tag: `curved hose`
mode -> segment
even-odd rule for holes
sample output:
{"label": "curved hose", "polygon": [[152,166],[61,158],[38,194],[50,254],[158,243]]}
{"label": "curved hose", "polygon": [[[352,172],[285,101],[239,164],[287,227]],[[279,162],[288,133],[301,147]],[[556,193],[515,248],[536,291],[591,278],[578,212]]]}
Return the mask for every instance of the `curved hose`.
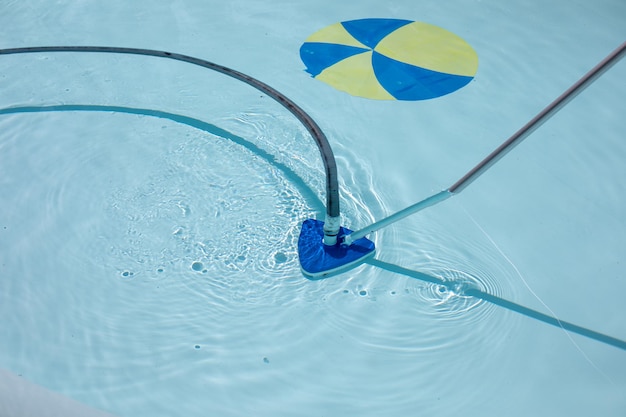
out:
{"label": "curved hose", "polygon": [[301,108],[288,98],[270,86],[252,77],[235,70],[202,59],[180,54],[148,49],[116,47],[86,46],[45,46],[43,47],[31,47],[0,49],[0,55],[27,53],[58,52],[80,52],[113,53],[151,56],[171,59],[186,62],[219,72],[243,82],[257,89],[271,97],[292,113],[306,128],[315,141],[319,149],[324,163],[326,179],[326,212],[327,218],[339,218],[340,214],[337,168],[333,152],[325,135],[315,121]]}

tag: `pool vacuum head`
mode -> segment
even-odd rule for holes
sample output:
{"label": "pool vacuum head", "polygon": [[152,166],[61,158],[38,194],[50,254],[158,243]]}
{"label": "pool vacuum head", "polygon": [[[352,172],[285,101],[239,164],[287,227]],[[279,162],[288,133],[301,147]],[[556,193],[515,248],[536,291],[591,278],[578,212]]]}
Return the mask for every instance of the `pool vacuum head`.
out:
{"label": "pool vacuum head", "polygon": [[338,242],[334,245],[326,245],[323,241],[324,236],[323,221],[309,219],[303,222],[298,242],[298,250],[301,269],[306,277],[313,280],[327,278],[361,263],[375,252],[375,246],[373,242],[366,238],[357,239],[349,245],[341,245],[342,237],[353,232],[341,226],[338,237]]}

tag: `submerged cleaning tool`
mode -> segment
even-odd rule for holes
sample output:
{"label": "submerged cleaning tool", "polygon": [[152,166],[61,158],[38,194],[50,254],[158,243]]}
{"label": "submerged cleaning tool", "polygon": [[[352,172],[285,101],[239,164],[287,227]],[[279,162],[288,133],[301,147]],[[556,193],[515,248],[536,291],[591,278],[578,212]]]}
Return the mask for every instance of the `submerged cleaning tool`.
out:
{"label": "submerged cleaning tool", "polygon": [[298,242],[298,251],[302,272],[311,279],[319,279],[328,277],[361,263],[376,250],[372,241],[364,237],[355,240],[349,245],[341,244],[342,239],[351,234],[351,230],[341,227],[339,229],[337,240],[334,244],[325,244],[324,239],[324,232],[325,222],[313,219],[308,219],[303,222]]}
{"label": "submerged cleaning tool", "polygon": [[555,114],[572,99],[621,59],[626,51],[626,42],[624,42],[610,54],[520,129],[448,189],[440,192],[364,228],[347,235],[343,238],[342,245],[349,246],[360,239],[375,231],[385,227],[419,211],[439,203],[454,195],[459,193],[486,171],[501,158]]}

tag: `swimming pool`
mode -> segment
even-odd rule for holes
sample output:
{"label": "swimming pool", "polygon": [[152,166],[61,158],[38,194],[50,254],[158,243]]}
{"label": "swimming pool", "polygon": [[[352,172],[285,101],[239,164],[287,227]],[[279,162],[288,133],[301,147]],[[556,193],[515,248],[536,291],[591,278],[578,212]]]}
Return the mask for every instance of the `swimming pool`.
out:
{"label": "swimming pool", "polygon": [[[23,109],[0,117],[0,313],[2,320],[0,367],[53,391],[114,415],[459,415],[623,415],[626,406],[625,351],[595,338],[565,331],[535,317],[422,280],[419,272],[479,288],[503,300],[625,341],[623,259],[626,247],[623,123],[625,63],[621,61],[462,194],[373,235],[378,248],[375,260],[338,276],[318,281],[306,280],[299,270],[295,247],[301,221],[323,214],[324,176],[318,150],[302,126],[285,109],[246,85],[193,66],[146,57],[63,54],[0,57],[1,109]],[[357,229],[449,186],[626,38],[626,7],[620,1],[501,4],[495,1],[407,2],[344,4],[283,1],[261,4],[249,1],[227,2],[178,1],[160,4],[12,2],[0,6],[1,48],[49,45],[107,45],[158,49],[199,57],[242,71],[271,85],[303,107],[326,131],[338,161],[344,225]],[[369,100],[348,95],[309,77],[297,52],[307,36],[332,23],[365,17],[387,17],[422,21],[448,29],[465,39],[477,52],[480,64],[474,81],[458,91],[436,99],[413,102]]]}

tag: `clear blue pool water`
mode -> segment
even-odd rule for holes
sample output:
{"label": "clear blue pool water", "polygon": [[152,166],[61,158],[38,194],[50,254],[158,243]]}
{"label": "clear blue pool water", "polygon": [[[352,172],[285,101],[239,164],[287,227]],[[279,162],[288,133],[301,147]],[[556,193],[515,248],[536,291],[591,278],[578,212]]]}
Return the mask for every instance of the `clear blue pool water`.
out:
{"label": "clear blue pool water", "polygon": [[[620,62],[460,195],[375,234],[377,260],[330,279],[309,282],[300,272],[295,248],[301,221],[323,213],[324,177],[318,150],[302,126],[280,106],[250,87],[198,67],[146,57],[57,53],[0,57],[0,109],[25,109],[0,116],[0,368],[57,393],[117,416],[297,416],[338,415],[622,416],[626,411],[626,351],[606,342],[562,329],[532,316],[419,279],[419,272],[470,286],[520,306],[620,340],[626,340],[624,258],[626,251],[626,153],[624,120],[626,62]],[[159,49],[199,57],[248,73],[281,91],[309,112],[327,133],[339,165],[344,225],[357,229],[446,188],[626,39],[626,4],[620,1],[530,1],[507,4],[496,1],[405,1],[348,3],[290,1],[54,2],[28,0],[0,4],[0,48],[52,45],[100,45]],[[309,77],[297,53],[301,43],[312,33],[332,23],[366,17],[387,17],[423,21],[446,28],[464,38],[479,54],[479,69],[472,83],[451,95],[420,102],[384,102],[352,97]]]}

